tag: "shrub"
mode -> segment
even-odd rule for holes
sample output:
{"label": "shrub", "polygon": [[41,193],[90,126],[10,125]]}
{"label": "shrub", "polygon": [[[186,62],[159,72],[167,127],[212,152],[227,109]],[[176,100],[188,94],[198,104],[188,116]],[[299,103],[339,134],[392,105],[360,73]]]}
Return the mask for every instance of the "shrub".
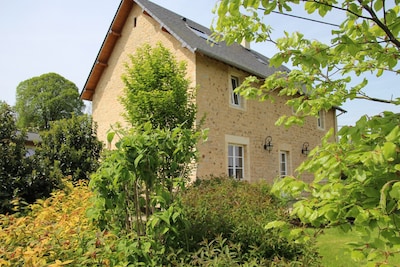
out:
{"label": "shrub", "polygon": [[90,204],[89,198],[91,193],[86,186],[79,186],[74,188],[70,187],[71,192],[68,194],[64,191],[55,191],[50,198],[43,200],[39,200],[35,203],[29,206],[28,212],[27,216],[20,217],[18,213],[10,215],[0,215],[0,266],[46,266],[48,264],[64,263],[62,264],[73,263],[75,267],[79,263],[87,261],[91,258],[89,254],[95,247],[96,235],[96,229],[90,225],[89,221],[85,216],[85,210]]}
{"label": "shrub", "polygon": [[316,251],[310,244],[300,245],[280,237],[276,230],[266,230],[265,226],[270,222],[276,220],[290,221],[286,209],[274,198],[270,194],[270,188],[268,184],[262,182],[254,184],[242,182],[227,178],[215,178],[199,182],[187,190],[182,197],[182,202],[186,211],[191,227],[187,234],[192,241],[192,249],[205,249],[199,247],[202,241],[211,242],[220,237],[227,240],[226,245],[233,247],[234,251],[239,250],[234,246],[240,246],[242,263],[252,259],[264,260],[285,259],[289,261],[303,261],[316,262],[317,256]]}

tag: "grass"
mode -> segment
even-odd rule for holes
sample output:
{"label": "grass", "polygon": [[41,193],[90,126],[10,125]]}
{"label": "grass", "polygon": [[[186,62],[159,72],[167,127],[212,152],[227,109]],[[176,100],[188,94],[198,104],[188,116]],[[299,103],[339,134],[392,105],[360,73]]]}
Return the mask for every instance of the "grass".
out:
{"label": "grass", "polygon": [[[349,267],[355,266],[355,262],[351,258],[350,252],[344,252],[343,249],[347,247],[346,243],[354,241],[357,241],[357,236],[350,234],[346,234],[342,233],[339,229],[333,228],[325,229],[323,234],[319,236],[317,241],[319,252],[322,257],[322,266]],[[361,264],[358,266],[362,266]]]}
{"label": "grass", "polygon": [[[339,229],[335,228],[330,228],[328,229],[324,229],[324,233],[319,236],[317,240],[317,244],[319,249],[319,252],[322,257],[322,266],[331,267],[331,266],[338,267],[350,267],[365,266],[365,262],[361,262],[359,263],[355,262],[351,259],[350,250],[344,250],[350,247],[346,244],[349,242],[355,242],[360,240],[355,234],[351,232],[347,233],[342,233]],[[400,256],[399,254],[394,257],[390,258],[390,266],[400,266]]]}

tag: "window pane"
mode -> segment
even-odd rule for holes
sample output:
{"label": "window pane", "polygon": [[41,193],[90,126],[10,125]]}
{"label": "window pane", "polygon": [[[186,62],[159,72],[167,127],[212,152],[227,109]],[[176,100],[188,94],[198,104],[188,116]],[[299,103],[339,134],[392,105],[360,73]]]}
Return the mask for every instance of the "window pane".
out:
{"label": "window pane", "polygon": [[236,162],[235,167],[239,168],[238,167],[242,168],[240,167],[243,167],[243,162],[242,158],[236,158],[235,162],[235,164]]}
{"label": "window pane", "polygon": [[233,100],[234,98],[233,104],[238,105],[239,105],[239,96],[235,93],[233,93]]}
{"label": "window pane", "polygon": [[237,88],[238,82],[238,78],[237,77],[233,77],[232,75],[231,79],[232,87],[233,90]]}
{"label": "window pane", "polygon": [[243,170],[241,169],[239,170],[237,170],[236,173],[236,178],[240,180],[243,179]]}
{"label": "window pane", "polygon": [[280,154],[280,173],[281,177],[283,177],[287,175],[288,174],[287,171],[288,168],[287,159],[288,152],[284,151],[283,150]]}
{"label": "window pane", "polygon": [[234,158],[230,157],[228,159],[228,167],[231,168],[233,167],[233,159]]}
{"label": "window pane", "polygon": [[325,129],[324,128],[324,113],[323,111],[319,111],[318,116],[317,123],[319,128]]}
{"label": "window pane", "polygon": [[243,147],[239,146],[237,148],[237,154],[236,152],[237,156],[242,157],[243,157]]}

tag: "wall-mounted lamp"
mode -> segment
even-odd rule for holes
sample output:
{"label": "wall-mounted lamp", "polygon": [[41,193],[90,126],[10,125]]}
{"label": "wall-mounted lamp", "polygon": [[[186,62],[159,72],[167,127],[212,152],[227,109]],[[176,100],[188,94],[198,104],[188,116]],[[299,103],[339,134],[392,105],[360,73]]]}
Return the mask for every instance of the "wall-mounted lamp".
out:
{"label": "wall-mounted lamp", "polygon": [[304,155],[308,155],[310,151],[308,150],[309,144],[308,142],[304,142],[302,148],[301,153]]}
{"label": "wall-mounted lamp", "polygon": [[268,151],[270,153],[273,148],[272,142],[272,138],[271,136],[267,136],[265,139],[264,145],[264,149]]}

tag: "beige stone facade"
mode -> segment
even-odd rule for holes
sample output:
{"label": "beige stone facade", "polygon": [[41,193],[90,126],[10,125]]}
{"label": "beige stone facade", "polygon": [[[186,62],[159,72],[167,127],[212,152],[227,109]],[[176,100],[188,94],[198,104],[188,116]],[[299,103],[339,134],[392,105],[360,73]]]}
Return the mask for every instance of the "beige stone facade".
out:
{"label": "beige stone facade", "polygon": [[[336,129],[336,113],[334,109],[324,113],[319,128],[317,118],[308,118],[304,126],[295,126],[288,128],[275,126],[275,122],[283,114],[291,115],[291,109],[283,104],[288,100],[282,97],[277,97],[275,102],[261,102],[254,100],[242,100],[241,105],[237,106],[231,104],[231,76],[236,77],[240,83],[249,74],[233,66],[198,52],[191,51],[183,46],[181,41],[164,29],[157,20],[142,10],[140,6],[134,3],[130,10],[119,37],[108,60],[107,65],[101,75],[91,99],[93,119],[98,123],[98,134],[100,139],[105,141],[107,132],[113,124],[124,121],[122,117],[123,109],[119,101],[123,88],[121,76],[125,69],[124,65],[128,60],[128,55],[135,53],[136,48],[146,43],[153,45],[160,42],[174,53],[178,60],[183,60],[187,62],[187,75],[191,82],[193,87],[198,87],[196,101],[198,108],[198,118],[206,116],[203,128],[209,128],[208,142],[198,144],[200,158],[195,173],[196,177],[204,178],[228,174],[229,156],[229,146],[239,147],[241,156],[233,159],[243,161],[244,179],[249,181],[266,180],[271,182],[282,174],[294,174],[295,168],[306,158],[301,152],[303,144],[307,142],[310,149],[318,145],[327,131],[332,128]],[[264,149],[265,140],[268,135],[272,138],[273,149],[269,152]]]}

